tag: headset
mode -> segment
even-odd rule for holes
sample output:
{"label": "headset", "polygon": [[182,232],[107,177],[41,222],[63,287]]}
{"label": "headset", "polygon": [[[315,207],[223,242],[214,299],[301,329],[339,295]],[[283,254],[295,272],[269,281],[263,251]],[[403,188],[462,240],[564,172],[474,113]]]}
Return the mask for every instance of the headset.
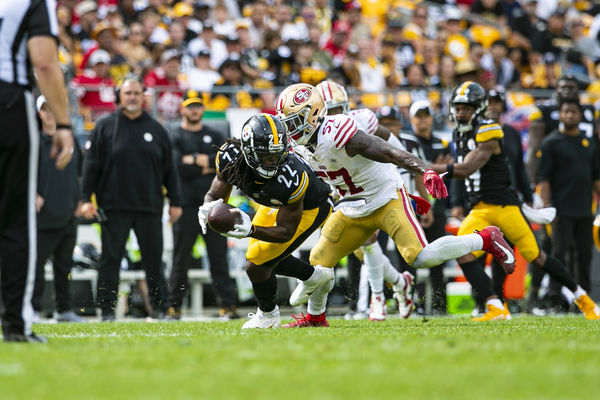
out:
{"label": "headset", "polygon": [[146,88],[142,79],[139,75],[132,73],[128,73],[120,80],[119,81],[115,87],[115,103],[118,107],[120,104],[120,95],[121,89],[124,83],[128,81],[134,81],[140,83],[142,86],[142,92],[146,92]]}

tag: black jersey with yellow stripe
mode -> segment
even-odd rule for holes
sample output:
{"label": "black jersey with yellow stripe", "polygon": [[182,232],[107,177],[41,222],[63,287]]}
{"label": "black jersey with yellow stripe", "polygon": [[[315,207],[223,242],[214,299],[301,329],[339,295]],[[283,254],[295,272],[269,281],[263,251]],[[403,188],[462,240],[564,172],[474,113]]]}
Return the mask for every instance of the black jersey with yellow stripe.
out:
{"label": "black jersey with yellow stripe", "polygon": [[501,126],[492,120],[484,119],[478,122],[472,130],[465,134],[460,134],[455,130],[452,135],[456,146],[456,158],[458,163],[462,163],[468,154],[482,143],[492,140],[498,140],[502,149],[500,154],[491,156],[484,166],[464,180],[469,204],[472,206],[482,201],[489,204],[504,205],[519,205],[518,197],[511,183],[511,177],[503,146],[503,140],[504,134]]}
{"label": "black jersey with yellow stripe", "polygon": [[[291,152],[287,161],[279,170],[275,176],[269,179],[253,175],[254,181],[250,182],[244,194],[256,202],[267,207],[275,208],[285,205],[293,204],[303,198],[303,209],[308,210],[316,208],[329,198],[330,188],[314,171],[306,162]],[[234,144],[226,143],[220,149],[217,155],[216,162],[217,171],[220,175],[228,164],[243,156],[241,152]],[[222,178],[227,180],[226,175]]]}
{"label": "black jersey with yellow stripe", "polygon": [[[537,105],[529,116],[530,121],[534,121],[540,119],[543,121],[545,128],[544,137],[549,135],[550,133],[559,128],[559,113],[558,104],[554,98],[544,103],[537,104]],[[591,105],[585,105],[581,105],[582,118],[579,124],[579,129],[584,132],[587,138],[593,138],[595,127],[599,118],[598,111]]]}

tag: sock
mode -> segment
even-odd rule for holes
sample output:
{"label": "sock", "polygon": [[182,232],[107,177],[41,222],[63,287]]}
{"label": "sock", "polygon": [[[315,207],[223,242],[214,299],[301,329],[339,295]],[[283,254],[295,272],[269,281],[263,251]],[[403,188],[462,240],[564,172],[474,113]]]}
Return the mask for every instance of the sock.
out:
{"label": "sock", "polygon": [[555,279],[563,285],[573,292],[576,292],[578,286],[577,283],[565,265],[556,258],[552,256],[547,256],[546,261],[542,267],[551,277]]}
{"label": "sock", "polygon": [[258,306],[262,312],[271,312],[275,309],[276,305],[277,279],[274,273],[265,281],[256,283],[252,281],[252,286],[256,297],[258,302]]}
{"label": "sock", "polygon": [[369,308],[369,285],[367,275],[366,267],[362,264],[360,272],[360,277],[358,291],[357,310],[361,312],[367,312]]}
{"label": "sock", "polygon": [[334,286],[335,280],[331,280],[328,284],[323,285],[316,290],[310,297],[308,302],[307,309],[308,314],[315,316],[319,315],[324,313],[326,309],[328,293],[331,291]]}
{"label": "sock", "polygon": [[303,281],[309,279],[314,272],[314,267],[308,263],[290,255],[280,262],[275,269],[275,274],[296,278]]}
{"label": "sock", "polygon": [[412,265],[414,268],[430,268],[441,264],[449,260],[455,259],[474,251],[482,250],[483,246],[483,240],[481,236],[477,234],[469,234],[458,236],[444,236],[430,243],[421,251]]}
{"label": "sock", "polygon": [[393,291],[396,292],[403,290],[405,286],[405,280],[401,275],[394,267],[386,257],[387,261],[384,265],[383,273],[384,277],[384,281],[389,283],[393,285]]}
{"label": "sock", "polygon": [[483,300],[488,298],[494,295],[492,281],[481,266],[477,259],[460,265],[461,268],[466,279],[477,293],[478,299],[475,300],[483,304]]}
{"label": "sock", "polygon": [[361,246],[364,254],[364,264],[367,268],[369,282],[372,292],[379,293],[383,292],[383,284],[384,276],[383,272],[385,260],[383,252],[378,242],[369,245]]}
{"label": "sock", "polygon": [[579,299],[582,295],[586,295],[588,293],[579,285],[577,285],[577,287],[574,293],[574,295],[575,299]]}
{"label": "sock", "polygon": [[494,298],[496,299],[491,299],[486,302],[486,304],[491,305],[492,305],[497,308],[502,309],[504,309],[504,306],[500,299]]}

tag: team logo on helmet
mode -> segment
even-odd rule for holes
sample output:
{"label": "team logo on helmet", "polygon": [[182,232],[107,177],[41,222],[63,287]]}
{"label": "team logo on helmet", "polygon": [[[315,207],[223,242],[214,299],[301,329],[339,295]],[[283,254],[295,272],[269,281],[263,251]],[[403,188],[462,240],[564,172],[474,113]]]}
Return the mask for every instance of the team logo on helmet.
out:
{"label": "team logo on helmet", "polygon": [[245,125],[242,130],[242,140],[249,140],[250,138],[251,132],[252,134],[251,129],[249,125]]}
{"label": "team logo on helmet", "polygon": [[310,98],[311,92],[309,89],[304,88],[297,91],[293,99],[296,104],[301,104],[305,102]]}

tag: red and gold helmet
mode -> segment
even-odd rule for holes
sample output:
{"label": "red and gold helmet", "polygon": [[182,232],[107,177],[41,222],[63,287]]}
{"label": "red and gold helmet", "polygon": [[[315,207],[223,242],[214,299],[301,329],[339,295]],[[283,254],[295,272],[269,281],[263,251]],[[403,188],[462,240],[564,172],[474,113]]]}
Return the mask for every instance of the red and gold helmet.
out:
{"label": "red and gold helmet", "polygon": [[327,80],[318,84],[316,87],[324,101],[324,102],[329,114],[333,108],[334,109],[340,107],[343,114],[347,113],[350,109],[350,104],[348,96],[345,88],[341,85],[333,81]]}
{"label": "red and gold helmet", "polygon": [[300,83],[287,87],[279,96],[276,102],[276,112],[278,117],[287,127],[290,136],[298,145],[304,145],[308,143],[327,111],[323,99],[316,88],[310,84]]}

